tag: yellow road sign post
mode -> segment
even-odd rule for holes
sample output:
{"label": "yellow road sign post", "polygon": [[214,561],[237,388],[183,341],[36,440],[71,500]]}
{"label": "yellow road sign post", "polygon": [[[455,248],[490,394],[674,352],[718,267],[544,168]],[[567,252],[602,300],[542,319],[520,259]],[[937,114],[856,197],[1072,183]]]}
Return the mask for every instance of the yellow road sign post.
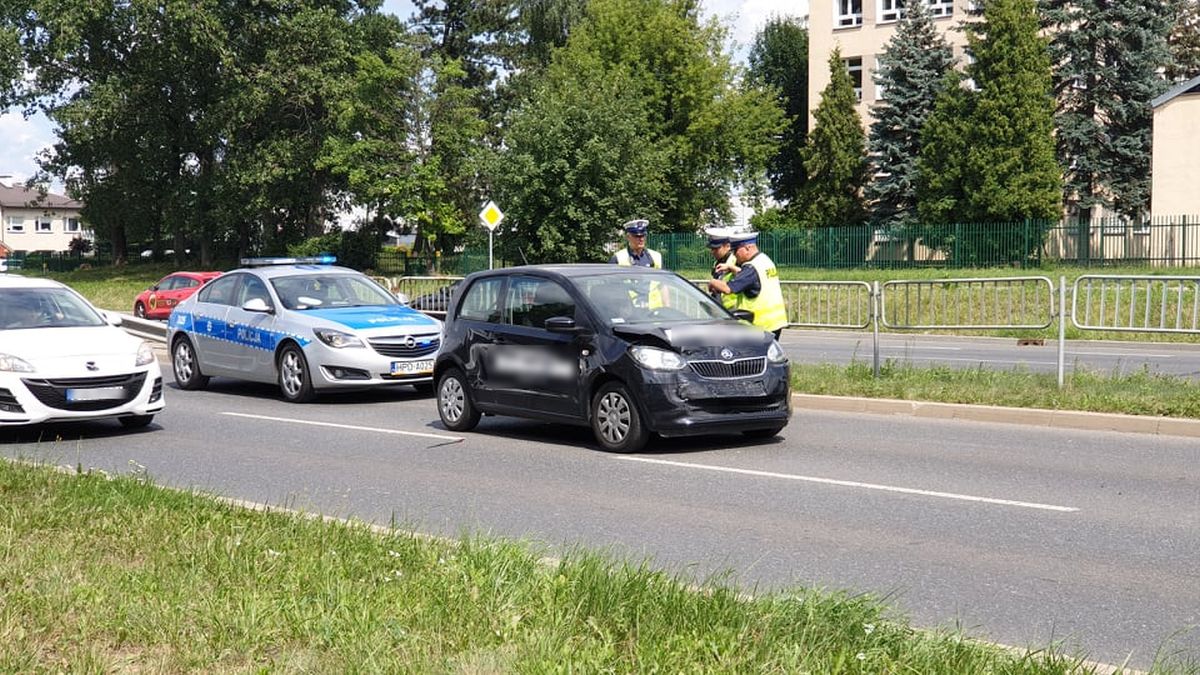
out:
{"label": "yellow road sign post", "polygon": [[480,212],[479,217],[481,223],[489,232],[489,269],[493,269],[493,238],[495,229],[503,220],[505,216],[494,201],[489,200]]}

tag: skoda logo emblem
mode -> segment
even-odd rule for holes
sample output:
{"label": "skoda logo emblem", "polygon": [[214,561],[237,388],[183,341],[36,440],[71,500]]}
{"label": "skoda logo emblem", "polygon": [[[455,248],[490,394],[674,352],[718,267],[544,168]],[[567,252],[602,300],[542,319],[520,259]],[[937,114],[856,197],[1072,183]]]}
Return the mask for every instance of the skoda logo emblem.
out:
{"label": "skoda logo emblem", "polygon": [[94,361],[89,361],[85,363],[86,370],[91,371],[95,371],[100,370]]}
{"label": "skoda logo emblem", "polygon": [[410,335],[405,338],[405,346],[410,349],[416,346],[416,339]]}
{"label": "skoda logo emblem", "polygon": [[723,348],[720,353],[721,358],[727,361],[733,359],[734,353],[728,348]]}

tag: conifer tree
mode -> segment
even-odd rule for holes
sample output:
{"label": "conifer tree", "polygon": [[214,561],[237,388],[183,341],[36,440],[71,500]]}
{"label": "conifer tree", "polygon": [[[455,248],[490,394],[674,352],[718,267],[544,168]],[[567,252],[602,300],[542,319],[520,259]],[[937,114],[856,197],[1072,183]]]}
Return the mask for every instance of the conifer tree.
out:
{"label": "conifer tree", "polygon": [[1088,214],[1094,206],[1114,207],[1119,212],[1133,216],[1145,210],[1149,205],[1152,113],[1149,102],[1168,87],[1161,73],[1171,62],[1167,39],[1173,24],[1176,0],[1041,0],[1043,23],[1053,36],[1050,47],[1054,68],[1054,89],[1058,106],[1056,118],[1058,158],[1065,172],[1064,185],[1066,201],[1077,205],[1082,214]]}
{"label": "conifer tree", "polygon": [[1173,60],[1166,70],[1166,77],[1170,82],[1184,81],[1200,75],[1200,0],[1176,0],[1174,26],[1168,39]]}
{"label": "conifer tree", "polygon": [[916,218],[917,161],[921,147],[921,131],[933,110],[935,101],[954,62],[953,50],[935,27],[924,2],[910,0],[894,35],[879,57],[879,67],[874,80],[884,94],[883,101],[873,108],[874,118],[870,128],[869,149],[876,177],[866,191],[872,205],[872,220],[876,225],[899,229]]}
{"label": "conifer tree", "polygon": [[810,225],[829,226],[859,224],[866,220],[867,214],[863,194],[868,168],[865,152],[865,134],[856,107],[856,98],[849,74],[839,49],[835,48],[829,58],[830,81],[821,94],[821,100],[814,113],[814,123],[805,152],[805,168],[809,176],[805,189],[805,222]]}

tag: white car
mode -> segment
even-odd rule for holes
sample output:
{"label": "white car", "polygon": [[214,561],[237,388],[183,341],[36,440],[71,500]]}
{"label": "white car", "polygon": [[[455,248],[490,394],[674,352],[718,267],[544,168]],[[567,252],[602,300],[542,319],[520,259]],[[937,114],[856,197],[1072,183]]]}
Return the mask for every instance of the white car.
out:
{"label": "white car", "polygon": [[144,427],[164,408],[161,371],[151,345],[119,329],[120,316],[104,314],[68,286],[50,280],[0,274],[0,427],[62,421],[117,419],[125,428]]}

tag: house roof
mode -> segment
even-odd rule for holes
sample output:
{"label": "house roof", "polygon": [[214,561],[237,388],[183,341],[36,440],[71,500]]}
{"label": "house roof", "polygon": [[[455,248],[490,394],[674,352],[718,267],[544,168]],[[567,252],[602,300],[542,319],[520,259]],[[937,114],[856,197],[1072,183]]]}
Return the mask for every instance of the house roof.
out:
{"label": "house roof", "polygon": [[1151,108],[1157,108],[1180,96],[1191,93],[1200,93],[1200,75],[1197,76],[1174,87],[1151,101]]}
{"label": "house roof", "polygon": [[43,196],[38,189],[31,189],[22,185],[10,186],[0,183],[0,207],[17,208],[41,208],[52,209],[56,208],[71,209],[82,209],[83,203],[64,196],[48,192]]}

